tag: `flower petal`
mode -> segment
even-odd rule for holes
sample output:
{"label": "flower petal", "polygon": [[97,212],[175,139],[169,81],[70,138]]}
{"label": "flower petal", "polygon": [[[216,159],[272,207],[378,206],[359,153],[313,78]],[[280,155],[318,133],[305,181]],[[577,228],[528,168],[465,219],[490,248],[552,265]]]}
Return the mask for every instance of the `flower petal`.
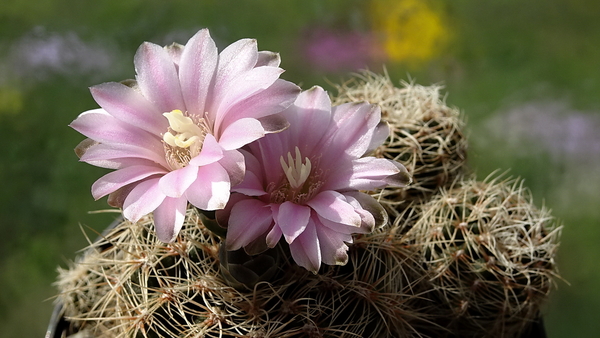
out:
{"label": "flower petal", "polygon": [[100,106],[110,114],[121,121],[138,127],[156,135],[160,135],[166,131],[169,125],[167,120],[162,116],[162,112],[157,110],[141,93],[121,83],[110,82],[94,86],[90,88],[93,97]]}
{"label": "flower petal", "polygon": [[180,65],[179,78],[181,82],[181,87],[184,100],[189,113],[202,115],[205,111],[207,98],[215,74],[218,61],[218,52],[216,46],[209,33],[208,29],[202,29],[191,38],[185,46],[180,61]]}
{"label": "flower petal", "polygon": [[248,71],[255,67],[258,59],[258,54],[257,41],[254,39],[241,39],[224,48],[219,55],[219,60],[217,72],[217,79],[215,86],[217,90],[223,89],[233,78],[237,77],[240,73]]}
{"label": "flower petal", "polygon": [[357,190],[371,190],[384,187],[390,185],[398,187],[406,186],[411,180],[410,176],[404,166],[397,162],[385,159],[370,157],[363,157],[352,161],[350,166],[338,166],[331,172],[329,180],[323,188],[332,190],[347,189],[349,188]]}
{"label": "flower petal", "polygon": [[255,67],[266,66],[278,67],[279,66],[281,61],[279,53],[272,52],[268,51],[259,51],[258,54],[258,58]]}
{"label": "flower petal", "polygon": [[374,130],[380,121],[380,107],[363,102],[357,103],[350,103],[337,106],[332,109],[332,117],[338,127],[332,129],[333,133],[329,135],[328,145],[324,145],[325,149],[330,149],[337,153],[339,149],[345,149],[345,153],[351,156],[356,157],[362,156],[369,148],[373,135]]}
{"label": "flower petal", "polygon": [[129,144],[152,149],[158,152],[158,149],[162,148],[159,138],[139,128],[123,122],[114,117],[102,109],[95,109],[81,113],[69,126],[84,135],[98,142],[105,143]]}
{"label": "flower petal", "polygon": [[218,161],[223,158],[223,149],[219,143],[216,140],[212,134],[207,134],[204,140],[200,154],[190,160],[189,164],[193,166],[202,166],[210,164]]}
{"label": "flower petal", "polygon": [[159,183],[160,188],[163,193],[167,196],[173,198],[177,198],[181,197],[194,181],[197,179],[199,170],[197,166],[189,165],[187,166],[170,172],[161,177]]}
{"label": "flower petal", "polygon": [[388,123],[381,121],[377,126],[373,132],[372,138],[367,150],[366,150],[365,154],[368,154],[376,149],[384,143],[386,139],[390,136],[390,131]]}
{"label": "flower petal", "polygon": [[348,202],[355,206],[355,211],[361,216],[362,222],[361,228],[363,228],[366,232],[370,232],[377,228],[384,226],[388,223],[389,217],[387,212],[380,203],[371,196],[365,193],[357,191],[350,191],[344,193]]}
{"label": "flower petal", "polygon": [[272,212],[268,205],[263,202],[256,199],[246,199],[236,203],[231,210],[227,230],[227,235],[226,240],[227,250],[236,250],[247,245],[262,235],[266,234],[273,222]]}
{"label": "flower petal", "polygon": [[336,222],[358,227],[361,225],[361,217],[355,212],[353,207],[345,199],[343,195],[335,191],[327,190],[321,192],[306,203],[321,216],[326,219]]}
{"label": "flower petal", "polygon": [[277,224],[281,230],[287,242],[292,243],[305,229],[310,218],[311,212],[310,208],[306,206],[297,204],[287,201],[280,205],[276,220]]}
{"label": "flower petal", "polygon": [[136,77],[140,89],[145,97],[156,106],[160,112],[169,112],[176,109],[187,111],[182,95],[179,79],[175,65],[169,53],[162,47],[151,43],[145,42],[139,48],[135,55],[134,60],[135,68],[137,73]]}
{"label": "flower petal", "polygon": [[352,243],[352,236],[349,234],[339,233],[332,230],[327,227],[317,225],[316,229],[322,262],[329,265],[345,265],[348,261],[348,247],[345,242]]}
{"label": "flower petal", "polygon": [[303,233],[299,235],[297,239],[294,242],[290,243],[290,252],[295,262],[299,265],[316,274],[320,268],[321,258],[320,242],[317,234],[314,222],[310,219]]}
{"label": "flower petal", "polygon": [[291,106],[300,92],[300,88],[296,85],[290,82],[279,79],[268,88],[255,94],[250,97],[238,102],[229,109],[225,114],[221,125],[226,126],[241,118],[249,117],[258,119],[278,113]]}
{"label": "flower petal", "polygon": [[244,179],[240,184],[236,185],[231,190],[243,194],[247,196],[262,196],[268,193],[264,191],[262,183],[258,177],[254,173],[250,171],[246,171]]}
{"label": "flower petal", "polygon": [[234,79],[226,86],[221,90],[225,92],[219,96],[219,100],[214,102],[218,106],[213,106],[212,109],[217,109],[219,115],[216,116],[215,131],[219,131],[227,127],[226,125],[220,125],[220,121],[224,120],[232,107],[241,101],[270,87],[279,77],[283,70],[277,67],[262,66],[243,73]]}
{"label": "flower petal", "polygon": [[190,185],[186,191],[185,195],[191,204],[203,210],[215,210],[224,208],[229,198],[230,192],[230,185],[229,176],[226,170],[217,162],[205,166],[199,167],[197,180]]}
{"label": "flower petal", "polygon": [[264,136],[265,135],[265,131],[261,124],[257,119],[251,118],[243,118],[236,121],[227,127],[219,138],[219,143],[224,149],[229,150],[237,149]]}
{"label": "flower petal", "polygon": [[153,211],[163,202],[166,197],[160,190],[158,183],[160,179],[156,178],[151,178],[136,185],[127,196],[123,204],[123,214],[125,218],[133,222],[137,222],[142,217]]}
{"label": "flower petal", "polygon": [[96,200],[113,192],[128,184],[145,179],[149,176],[166,173],[166,170],[157,166],[138,165],[134,165],[111,172],[103,176],[92,185],[92,195]]}
{"label": "flower petal", "polygon": [[[291,107],[285,113],[289,123],[294,127],[287,130],[285,136],[289,138],[290,143],[299,147],[301,151],[313,151],[316,144],[320,142],[323,136],[332,127],[331,110],[331,102],[328,95],[321,87],[315,86],[309,90],[302,92]],[[310,131],[310,137],[306,136],[307,131]]]}
{"label": "flower petal", "polygon": [[120,164],[127,163],[131,165],[146,163],[154,163],[164,168],[168,167],[165,158],[151,149],[129,144],[114,144],[98,143],[87,149],[80,159],[81,161],[101,167],[115,169],[120,168]]}
{"label": "flower petal", "polygon": [[281,229],[279,226],[275,225],[269,232],[267,235],[266,239],[267,245],[270,249],[271,248],[275,247],[278,243],[282,235],[283,234]]}
{"label": "flower petal", "polygon": [[162,203],[153,212],[155,227],[158,239],[167,243],[171,242],[176,238],[184,223],[187,206],[187,200],[184,198],[176,198],[166,197]]}
{"label": "flower petal", "polygon": [[231,186],[237,185],[242,182],[245,176],[246,168],[244,157],[240,151],[236,150],[223,151],[223,159],[219,160],[219,164],[226,170],[230,178],[230,182]]}

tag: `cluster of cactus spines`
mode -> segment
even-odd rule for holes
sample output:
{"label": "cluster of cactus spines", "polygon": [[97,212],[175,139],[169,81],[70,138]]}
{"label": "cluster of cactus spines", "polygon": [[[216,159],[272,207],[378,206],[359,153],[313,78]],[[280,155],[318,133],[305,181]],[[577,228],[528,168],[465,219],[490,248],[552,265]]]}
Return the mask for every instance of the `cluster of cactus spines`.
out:
{"label": "cluster of cactus spines", "polygon": [[427,291],[419,289],[423,273],[403,268],[416,266],[414,255],[398,242],[399,238],[382,229],[357,238],[350,252],[350,263],[345,266],[326,266],[316,275],[297,266],[283,254],[276,276],[268,282],[260,282],[251,290],[239,290],[228,285],[219,270],[219,255],[220,239],[205,228],[196,209],[190,208],[182,232],[173,243],[163,243],[155,237],[151,218],[147,217],[136,223],[123,221],[88,248],[80,259],[68,269],[61,270],[57,284],[60,290],[59,301],[64,309],[64,314],[71,326],[65,333],[89,332],[94,336],[119,337],[361,337],[366,336],[387,337],[410,336],[414,334],[413,324],[425,321],[424,316],[413,310],[418,302],[415,295]]}
{"label": "cluster of cactus spines", "polygon": [[[558,246],[560,230],[547,209],[534,206],[529,192],[520,180],[503,179],[498,177],[480,182],[472,178],[457,181],[455,186],[443,191],[417,207],[419,216],[411,225],[405,240],[419,252],[433,291],[425,296],[436,306],[433,314],[436,323],[451,330],[453,336],[468,337],[519,337],[539,315],[541,303],[546,299],[557,273],[554,259]],[[444,336],[440,331],[432,336]]]}
{"label": "cluster of cactus spines", "polygon": [[[390,125],[390,136],[381,148],[375,149],[375,155],[396,160],[404,164],[413,176],[411,187],[372,192],[389,213],[390,223],[370,234],[356,236],[349,250],[349,260],[346,266],[323,266],[317,275],[295,265],[285,245],[280,245],[267,257],[242,257],[220,251],[222,239],[216,235],[209,219],[194,208],[189,208],[183,229],[173,243],[162,243],[155,236],[152,218],[148,216],[136,223],[123,221],[88,248],[80,259],[69,268],[61,270],[57,284],[60,291],[58,301],[70,326],[62,334],[86,332],[93,336],[118,337],[475,337],[483,336],[516,337],[536,317],[557,273],[554,262],[560,231],[545,208],[536,209],[521,181],[496,179],[479,181],[467,176],[465,167],[467,142],[462,131],[464,124],[458,111],[445,105],[438,86],[426,87],[405,83],[403,88],[395,88],[388,76],[364,72],[338,87],[339,94],[331,99],[334,104],[366,100],[381,105],[382,119]],[[238,279],[248,269],[252,270],[248,282]],[[260,268],[264,264],[275,264],[276,270]]]}
{"label": "cluster of cactus spines", "polygon": [[390,134],[386,142],[375,151],[375,156],[396,160],[404,165],[413,178],[412,184],[406,189],[400,190],[396,189],[384,190],[380,197],[392,204],[400,202],[405,205],[412,200],[427,198],[441,187],[447,186],[463,173],[467,150],[467,141],[463,133],[464,122],[459,111],[446,105],[440,92],[441,86],[424,86],[403,82],[403,88],[395,87],[387,74],[379,75],[368,71],[364,71],[337,87],[338,94],[331,99],[335,105],[348,102],[367,101],[380,106],[382,111],[382,120],[389,124]]}

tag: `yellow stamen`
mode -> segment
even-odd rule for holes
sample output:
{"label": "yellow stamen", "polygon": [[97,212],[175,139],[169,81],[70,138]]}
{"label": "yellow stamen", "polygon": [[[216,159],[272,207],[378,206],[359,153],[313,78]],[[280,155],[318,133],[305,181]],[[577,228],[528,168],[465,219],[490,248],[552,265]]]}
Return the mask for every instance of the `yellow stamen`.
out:
{"label": "yellow stamen", "polygon": [[[174,110],[170,112],[162,114],[168,119],[170,130],[163,135],[163,140],[172,147],[187,148],[198,142],[202,142],[204,135],[202,128],[195,124],[191,118],[186,116],[179,110]],[[171,131],[175,132],[174,135]]]}

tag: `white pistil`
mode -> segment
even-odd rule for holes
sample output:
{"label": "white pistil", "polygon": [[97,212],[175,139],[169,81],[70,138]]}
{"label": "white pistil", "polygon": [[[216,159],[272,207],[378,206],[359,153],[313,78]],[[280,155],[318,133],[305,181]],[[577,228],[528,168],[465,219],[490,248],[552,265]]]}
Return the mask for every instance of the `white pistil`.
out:
{"label": "white pistil", "polygon": [[288,160],[287,164],[283,156],[280,157],[280,161],[281,165],[292,188],[296,189],[300,187],[304,184],[308,177],[311,171],[311,163],[309,159],[305,156],[305,164],[302,163],[302,159],[299,148],[295,146],[295,161],[290,152],[287,153]]}
{"label": "white pistil", "polygon": [[[173,147],[188,148],[198,142],[202,142],[205,134],[201,128],[193,122],[191,118],[186,116],[179,110],[174,110],[170,112],[162,114],[169,120],[169,126],[171,130],[166,132],[163,136],[163,140],[169,145]],[[171,131],[172,131],[176,133],[174,135]]]}

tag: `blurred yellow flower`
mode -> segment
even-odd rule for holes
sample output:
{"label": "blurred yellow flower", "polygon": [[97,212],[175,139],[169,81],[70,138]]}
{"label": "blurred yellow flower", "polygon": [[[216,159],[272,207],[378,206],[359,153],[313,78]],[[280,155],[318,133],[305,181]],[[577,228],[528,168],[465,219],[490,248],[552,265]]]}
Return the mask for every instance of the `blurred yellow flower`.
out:
{"label": "blurred yellow flower", "polygon": [[375,32],[382,41],[383,47],[390,61],[403,62],[413,66],[421,64],[438,55],[450,38],[450,32],[443,19],[442,14],[432,8],[427,1],[419,0],[372,0],[370,10],[372,25]]}

